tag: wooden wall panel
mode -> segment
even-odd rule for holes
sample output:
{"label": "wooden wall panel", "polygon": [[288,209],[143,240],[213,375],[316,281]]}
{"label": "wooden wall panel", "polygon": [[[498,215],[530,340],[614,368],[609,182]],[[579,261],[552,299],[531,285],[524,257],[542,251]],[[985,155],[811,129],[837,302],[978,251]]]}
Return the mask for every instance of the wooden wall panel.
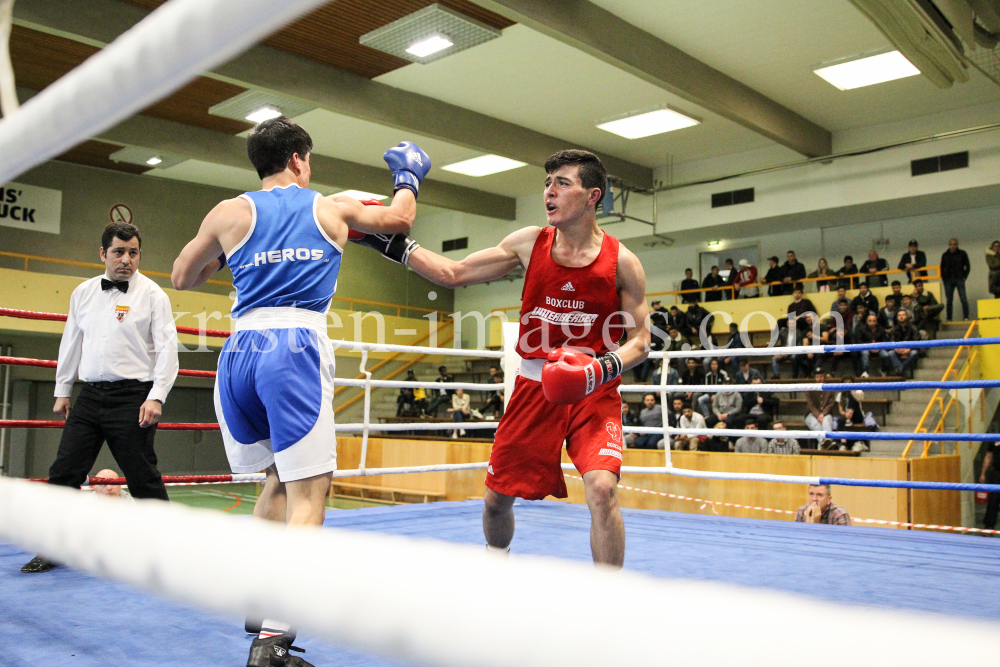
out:
{"label": "wooden wall panel", "polygon": [[140,165],[112,161],[109,156],[119,150],[120,146],[94,140],[90,140],[77,145],[68,151],[54,158],[61,161],[113,170],[135,174],[141,174],[151,170],[153,168]]}
{"label": "wooden wall panel", "polygon": [[[850,515],[865,518],[898,521],[906,521],[908,514],[908,494],[906,490],[842,486],[834,486],[832,490],[834,503],[846,509]],[[845,478],[907,480],[906,462],[900,459],[856,458],[816,456],[813,460],[813,470],[811,474],[822,477],[840,477]]]}
{"label": "wooden wall panel", "polygon": [[[960,492],[949,491],[911,490],[910,495],[910,522],[917,523],[957,526],[961,525],[961,504]],[[908,460],[910,481],[960,482],[961,478],[960,467],[960,455],[923,457]]]}

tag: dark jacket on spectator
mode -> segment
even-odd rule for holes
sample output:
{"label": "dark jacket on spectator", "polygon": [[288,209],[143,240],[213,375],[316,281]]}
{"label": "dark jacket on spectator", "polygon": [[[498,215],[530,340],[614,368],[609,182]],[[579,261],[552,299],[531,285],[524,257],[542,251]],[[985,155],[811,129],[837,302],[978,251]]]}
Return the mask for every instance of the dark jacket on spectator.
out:
{"label": "dark jacket on spectator", "polygon": [[[681,281],[680,289],[683,291],[690,290],[697,290],[700,286],[698,281],[694,278],[688,279],[686,278]],[[701,300],[701,292],[695,292],[681,295],[684,302],[697,302]]]}
{"label": "dark jacket on spectator", "polygon": [[728,373],[720,368],[717,372],[712,372],[710,369],[705,375],[703,384],[708,385],[712,385],[727,384],[729,381],[729,377]]}
{"label": "dark jacket on spectator", "polygon": [[865,324],[864,326],[855,329],[853,333],[853,343],[858,344],[869,344],[874,343],[887,342],[888,338],[887,334],[884,328],[879,325],[873,330]]}
{"label": "dark jacket on spectator", "polygon": [[681,334],[686,336],[688,334],[687,327],[687,319],[684,313],[678,310],[677,314],[675,315],[670,311],[667,312],[665,316],[668,329],[671,327],[676,327]]}
{"label": "dark jacket on spectator", "polygon": [[[650,346],[652,350],[659,351],[663,349],[667,331],[666,319],[667,311],[659,309],[654,309],[650,314],[651,334],[651,341]],[[657,329],[662,332],[658,334]]]}
{"label": "dark jacket on spectator", "polygon": [[[783,279],[783,270],[781,266],[777,266],[769,269],[764,278],[764,283],[780,283]],[[782,285],[770,284],[768,287],[768,296],[778,296],[782,294]]]}
{"label": "dark jacket on spectator", "polygon": [[[874,262],[867,260],[861,266],[860,273],[867,274],[873,268],[877,271],[885,271],[889,270],[888,262],[883,258],[879,258]],[[884,274],[880,275],[868,275],[865,279],[870,288],[880,286],[888,286],[888,277]]]}
{"label": "dark jacket on spectator", "polygon": [[696,367],[693,372],[686,368],[681,375],[681,384],[686,385],[702,385],[706,384],[705,379],[706,377],[704,372],[701,367]]}
{"label": "dark jacket on spectator", "polygon": [[908,322],[903,326],[897,321],[889,333],[889,340],[893,342],[903,342],[920,340],[919,333],[912,324]]}
{"label": "dark jacket on spectator", "polygon": [[[726,279],[719,275],[714,277],[710,272],[704,279],[702,283],[702,287],[709,290],[713,287],[722,287],[726,285]],[[704,294],[704,300],[707,302],[721,301],[723,298],[723,291],[706,291]]]}
{"label": "dark jacket on spectator", "polygon": [[712,324],[710,313],[698,304],[694,304],[684,313],[686,317],[688,326],[697,331],[692,335],[700,335],[700,328],[704,319],[708,316],[709,320],[705,330],[707,334],[711,334]]}
{"label": "dark jacket on spectator", "polygon": [[753,379],[758,378],[763,381],[763,377],[757,369],[750,367],[746,375],[744,375],[742,371],[737,371],[733,378],[735,384],[752,384]]}
{"label": "dark jacket on spectator", "polygon": [[866,296],[858,295],[853,298],[851,304],[852,309],[856,311],[859,303],[864,304],[866,307],[869,314],[873,313],[877,314],[879,310],[879,302],[877,297],[873,294],[870,291]]}
{"label": "dark jacket on spectator", "polygon": [[816,313],[816,309],[813,303],[807,298],[803,298],[797,302],[793,301],[788,305],[787,310],[789,320],[802,318],[803,314],[809,312]]}
{"label": "dark jacket on spectator", "polygon": [[[915,265],[914,269],[927,266],[927,261],[925,253],[919,249],[915,255]],[[905,270],[908,263],[914,263],[909,252],[905,252],[902,256],[897,266],[898,270]],[[908,280],[912,283],[915,278],[922,278],[926,276],[926,271],[919,271],[913,270],[907,272]]]}
{"label": "dark jacket on spectator", "polygon": [[791,282],[783,285],[782,290],[782,294],[791,294],[794,288],[795,283],[803,281],[807,276],[805,265],[797,261],[793,265],[787,261],[781,266],[782,272],[781,280],[790,278]]}
{"label": "dark jacket on spectator", "polygon": [[641,424],[638,414],[632,411],[631,406],[630,407],[629,412],[622,415],[622,426],[640,426]]}
{"label": "dark jacket on spectator", "polygon": [[[860,282],[860,277],[846,278],[842,277],[839,284],[849,290],[858,289]],[[837,275],[842,276],[856,274],[860,272],[857,265],[853,265],[849,268],[845,266],[837,271]]]}
{"label": "dark jacket on spectator", "polygon": [[971,267],[967,253],[963,249],[958,249],[953,253],[947,250],[943,253],[940,264],[940,274],[942,280],[963,281],[968,277]]}

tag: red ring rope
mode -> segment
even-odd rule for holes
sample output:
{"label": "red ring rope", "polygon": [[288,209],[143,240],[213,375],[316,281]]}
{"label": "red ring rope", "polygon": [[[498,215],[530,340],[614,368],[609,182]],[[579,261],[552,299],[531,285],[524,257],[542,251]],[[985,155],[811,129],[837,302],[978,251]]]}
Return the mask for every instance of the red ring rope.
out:
{"label": "red ring rope", "polygon": [[[53,360],[47,360],[26,358],[14,357],[0,356],[0,365],[12,365],[34,367],[57,368],[57,362]],[[215,378],[217,372],[204,370],[188,370],[182,369],[177,372],[181,376],[192,377]]]}
{"label": "red ring rope", "polygon": [[[26,420],[0,419],[0,428],[63,428],[65,425],[65,421],[59,420]],[[220,430],[219,424],[215,423],[160,423],[157,428],[161,430],[186,431],[216,431]]]}
{"label": "red ring rope", "polygon": [[[17,318],[38,320],[57,321],[66,322],[68,315],[59,313],[52,313],[6,308],[0,308],[0,316],[4,316]],[[187,327],[177,326],[177,333],[197,335],[205,335],[211,337],[219,337],[226,338],[230,336],[232,332],[224,330],[206,329],[201,329],[193,327]]]}
{"label": "red ring rope", "polygon": [[[163,483],[202,483],[206,484],[231,482],[233,479],[233,474],[218,474],[216,475],[210,475],[162,476]],[[86,485],[126,485],[127,483],[124,477],[111,478],[107,477],[99,477],[89,476]],[[42,482],[48,482],[47,478],[32,478],[25,481]]]}

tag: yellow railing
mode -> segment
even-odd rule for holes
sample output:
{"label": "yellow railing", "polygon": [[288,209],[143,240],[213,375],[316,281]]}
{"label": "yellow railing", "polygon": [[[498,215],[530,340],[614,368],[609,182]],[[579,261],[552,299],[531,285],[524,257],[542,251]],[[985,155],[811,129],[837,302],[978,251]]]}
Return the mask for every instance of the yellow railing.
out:
{"label": "yellow railing", "polygon": [[[958,405],[956,396],[951,396],[945,405],[943,389],[937,388],[923,413],[914,431],[916,433],[944,433],[945,421],[947,416],[952,407]],[[972,362],[979,353],[978,347],[974,350],[973,346],[958,346],[948,366],[941,379],[942,382],[952,380],[963,380],[968,378],[972,371]],[[929,431],[926,425],[935,406],[939,407],[941,415],[933,430]],[[969,350],[969,356],[960,370],[956,370],[956,366],[964,350]],[[979,321],[973,321],[962,339],[970,338]],[[902,454],[902,458],[907,458],[910,450],[916,441],[909,440]],[[933,441],[925,441],[922,457],[927,457]],[[958,422],[958,414],[956,410],[956,426],[961,426]],[[954,373],[955,378],[951,378]]]}
{"label": "yellow railing", "polygon": [[[356,306],[373,306],[396,310],[396,316],[401,316],[402,311],[409,311],[423,313],[431,313],[435,312],[442,316],[449,316],[451,312],[414,306],[346,297],[334,296],[334,300],[348,303],[348,309],[353,312]],[[4,251],[0,251],[0,257],[8,257],[23,260],[23,271],[29,271],[29,262],[36,262],[105,270],[105,265],[98,263],[86,262]],[[144,275],[170,279],[170,274],[161,272],[142,270]],[[232,287],[232,282],[208,279],[207,284]]]}

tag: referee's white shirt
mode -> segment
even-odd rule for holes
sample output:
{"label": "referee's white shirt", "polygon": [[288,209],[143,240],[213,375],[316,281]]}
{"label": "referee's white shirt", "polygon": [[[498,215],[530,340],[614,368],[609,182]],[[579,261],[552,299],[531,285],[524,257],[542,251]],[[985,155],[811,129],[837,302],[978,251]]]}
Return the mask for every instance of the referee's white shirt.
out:
{"label": "referee's white shirt", "polygon": [[154,382],[146,399],[164,402],[175,381],[179,366],[176,328],[169,299],[163,290],[151,280],[136,271],[130,279],[128,292],[124,293],[116,288],[102,290],[101,282],[107,275],[88,279],[72,292],[68,317],[60,344],[54,397],[70,397],[75,379],[87,382],[115,381],[128,379]]}

